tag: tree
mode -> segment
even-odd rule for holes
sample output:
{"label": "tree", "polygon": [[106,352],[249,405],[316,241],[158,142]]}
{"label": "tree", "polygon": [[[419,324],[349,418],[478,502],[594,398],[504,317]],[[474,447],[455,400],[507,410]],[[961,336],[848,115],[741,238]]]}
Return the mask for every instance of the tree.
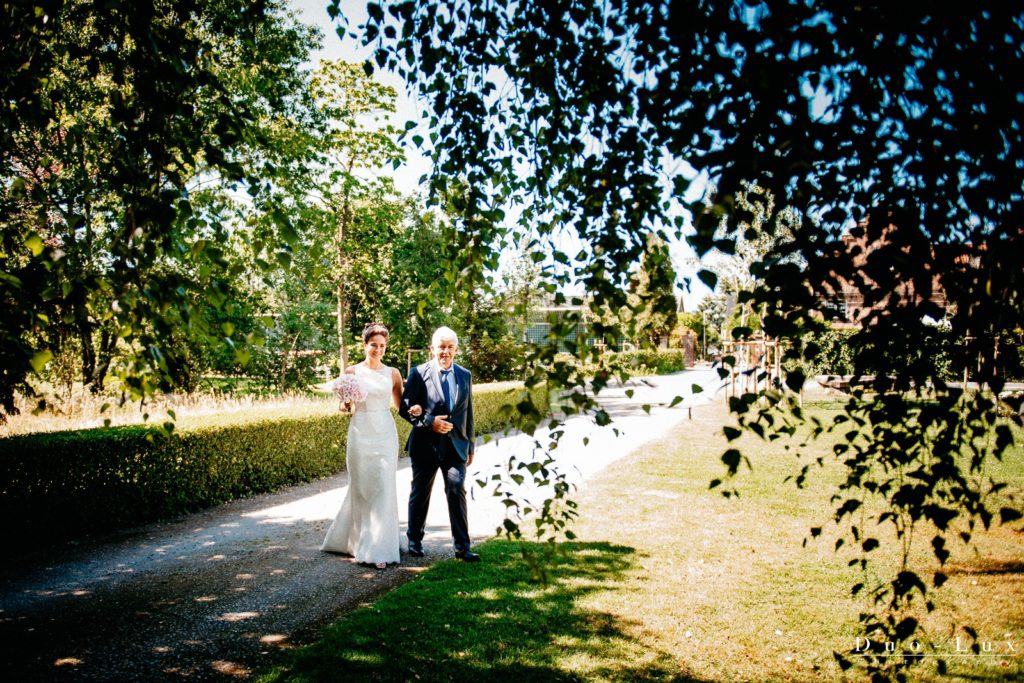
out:
{"label": "tree", "polygon": [[[798,219],[790,208],[777,210],[773,194],[754,183],[744,183],[735,200],[737,208],[750,218],[740,220],[736,228],[730,228],[727,216],[722,217],[715,235],[715,248],[701,259],[695,259],[695,266],[704,268],[702,275],[713,287],[726,311],[718,327],[724,334],[735,329],[736,336],[748,336],[753,328],[760,327],[760,310],[755,310],[753,304],[754,294],[761,282],[758,276],[758,266],[768,258],[780,258],[775,250],[792,239],[792,226]],[[799,257],[790,255],[789,259],[799,263]]]}
{"label": "tree", "polygon": [[[359,187],[358,201],[354,201],[344,248],[346,263],[346,352],[350,354],[361,346],[360,330],[369,322],[382,321],[390,328],[388,355],[394,365],[404,367],[407,350],[425,351],[434,328],[445,322],[458,326],[450,317],[454,307],[448,294],[438,290],[438,283],[444,281],[444,263],[438,254],[443,244],[441,219],[436,212],[425,211],[420,198],[399,196],[386,178],[378,182],[366,180]],[[276,318],[266,344],[267,361],[259,363],[264,375],[283,386],[307,386],[312,377],[287,366],[298,353],[332,359],[338,350],[336,267],[337,251],[335,213],[321,204],[307,203],[300,209],[299,220],[304,227],[288,268],[271,272],[260,286],[261,296]]]}
{"label": "tree", "polygon": [[509,325],[512,337],[525,343],[532,314],[539,302],[542,269],[538,263],[544,259],[544,255],[534,238],[527,236],[519,240],[498,274],[499,288],[505,306],[513,313]]}
{"label": "tree", "polygon": [[[231,333],[207,327],[197,308],[223,306],[234,273],[223,247],[230,235],[220,216],[193,202],[195,187],[210,179],[245,190],[260,201],[273,194],[274,163],[264,144],[266,112],[277,111],[286,120],[298,64],[303,60],[312,35],[290,24],[280,2],[54,2],[6,3],[2,12],[5,46],[0,57],[6,77],[1,88],[6,107],[0,117],[0,234],[0,292],[5,310],[0,327],[0,406],[11,413],[15,389],[31,394],[30,374],[40,372],[60,348],[77,344],[84,381],[98,390],[109,372],[116,374],[124,397],[142,398],[180,382],[189,359],[179,336],[224,340]],[[285,216],[278,215],[273,242],[283,245],[295,235]]]}
{"label": "tree", "polygon": [[678,300],[675,295],[676,275],[667,245],[656,234],[648,236],[648,243],[636,274],[632,280],[629,301],[632,308],[637,311],[635,322],[636,335],[646,344],[657,347],[666,341],[676,324]]}
{"label": "tree", "polygon": [[629,277],[627,293],[624,301],[618,308],[609,306],[600,310],[599,322],[605,336],[621,329],[623,338],[646,347],[657,347],[668,340],[676,323],[678,301],[674,293],[676,276],[667,245],[658,235],[651,233],[648,238],[648,244],[642,254],[640,262],[633,268]]}
{"label": "tree", "polygon": [[322,114],[328,123],[328,131],[324,139],[326,159],[317,190],[334,218],[335,267],[333,274],[336,290],[337,335],[341,366],[347,366],[347,333],[350,301],[353,217],[359,203],[368,201],[364,195],[380,190],[360,176],[384,165],[401,163],[402,153],[396,143],[397,131],[384,120],[388,114],[395,112],[395,90],[372,79],[359,64],[336,61],[323,61],[318,70],[313,86],[313,95]]}
{"label": "tree", "polygon": [[[766,334],[798,340],[821,327],[820,303],[846,281],[858,286],[872,311],[855,342],[855,367],[864,367],[876,347],[897,342],[913,349],[927,321],[944,316],[933,293],[942,288],[952,330],[979,360],[976,378],[985,390],[967,394],[947,385],[928,363],[891,363],[880,368],[876,393],[857,393],[841,419],[859,427],[855,441],[838,446],[835,455],[848,469],[835,512],[866,568],[878,540],[863,538],[851,515],[873,497],[885,504],[876,520],[906,542],[916,528],[928,529],[938,563],[946,562],[946,539],[969,538],[974,525],[1020,519],[1018,504],[989,495],[999,484],[972,476],[989,457],[1001,458],[1015,439],[995,409],[1004,384],[1007,337],[1021,326],[1024,297],[1017,255],[1024,244],[1021,228],[1024,100],[1014,79],[1024,60],[1024,15],[1016,4],[990,2],[921,4],[686,0],[654,3],[647,0],[475,3],[465,0],[370,4],[363,40],[376,46],[374,63],[406,76],[431,107],[432,193],[444,197],[454,177],[466,188],[457,229],[464,251],[454,271],[473,278],[508,228],[495,204],[517,204],[521,230],[568,231],[584,246],[563,278],[581,283],[600,305],[621,306],[621,286],[652,232],[693,228],[687,239],[701,256],[714,247],[730,254],[741,229],[757,239],[750,212],[736,198],[755,182],[797,217],[791,234],[750,268],[760,282],[749,301],[763,310]],[[865,614],[863,627],[907,648],[918,623],[909,612],[946,579],[940,570],[928,582],[906,567],[870,587],[877,609]],[[732,406],[741,425],[767,437],[791,433],[804,414],[784,394],[736,397]],[[914,659],[865,658],[873,675],[885,676]],[[839,248],[846,232],[867,245],[859,254]],[[737,449],[722,455],[730,474],[745,462]],[[799,389],[804,377],[795,362],[785,384]],[[816,348],[794,344],[791,351],[814,359]],[[924,407],[916,398],[929,386],[937,395]],[[898,483],[904,475],[918,483],[908,491]],[[553,353],[538,352],[535,361],[554,361]],[[568,377],[552,364],[556,384]],[[713,194],[701,190],[703,178],[710,178]],[[997,439],[985,440],[994,422]],[[728,235],[718,235],[724,217]]]}

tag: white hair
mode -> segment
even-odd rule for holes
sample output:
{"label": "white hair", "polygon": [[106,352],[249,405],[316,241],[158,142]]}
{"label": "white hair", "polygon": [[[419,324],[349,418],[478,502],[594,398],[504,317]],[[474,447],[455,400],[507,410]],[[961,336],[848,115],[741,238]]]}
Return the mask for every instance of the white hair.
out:
{"label": "white hair", "polygon": [[432,338],[431,345],[432,349],[438,347],[442,341],[453,341],[456,347],[458,346],[458,337],[455,331],[446,326],[442,326],[434,331]]}

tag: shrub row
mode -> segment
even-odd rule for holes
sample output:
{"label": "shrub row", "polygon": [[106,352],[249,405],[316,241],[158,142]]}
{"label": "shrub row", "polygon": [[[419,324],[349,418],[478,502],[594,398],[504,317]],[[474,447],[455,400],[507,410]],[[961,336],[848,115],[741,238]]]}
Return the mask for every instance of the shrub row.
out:
{"label": "shrub row", "polygon": [[[658,349],[606,353],[602,357],[603,367],[612,372],[625,372],[632,376],[668,374],[681,371],[686,369],[685,354],[682,349]],[[592,376],[599,367],[592,363],[583,364],[576,358],[568,354],[558,354],[556,361],[570,366],[587,376]]]}
{"label": "shrub row", "polygon": [[643,350],[619,352],[610,354],[609,365],[614,368],[624,368],[634,375],[655,375],[668,374],[681,371],[686,369],[685,355],[683,349],[661,349],[657,350]]}
{"label": "shrub row", "polygon": [[[348,416],[333,411],[334,403],[325,403],[324,414],[272,419],[239,415],[236,423],[182,429],[165,438],[154,427],[136,426],[14,436],[0,440],[0,524],[7,542],[29,543],[34,539],[53,540],[148,522],[332,474],[344,469]],[[522,383],[474,386],[474,409],[478,434],[501,430],[509,421],[511,407],[522,399]],[[400,443],[404,444],[410,428],[404,420],[397,419]],[[533,401],[547,408],[546,390],[537,389]]]}

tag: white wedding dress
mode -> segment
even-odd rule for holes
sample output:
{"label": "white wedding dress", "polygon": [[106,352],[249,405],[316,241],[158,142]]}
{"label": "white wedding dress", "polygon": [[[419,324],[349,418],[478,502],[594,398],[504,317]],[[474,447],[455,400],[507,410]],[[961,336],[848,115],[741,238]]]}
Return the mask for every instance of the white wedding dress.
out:
{"label": "white wedding dress", "polygon": [[347,442],[347,467],[349,474],[349,488],[341,507],[322,544],[321,550],[351,554],[357,561],[374,564],[399,562],[400,536],[396,482],[398,440],[395,422],[390,409],[393,383],[392,369],[387,367],[376,370],[360,365],[355,368],[355,376],[366,397],[364,401],[356,404],[349,426]]}

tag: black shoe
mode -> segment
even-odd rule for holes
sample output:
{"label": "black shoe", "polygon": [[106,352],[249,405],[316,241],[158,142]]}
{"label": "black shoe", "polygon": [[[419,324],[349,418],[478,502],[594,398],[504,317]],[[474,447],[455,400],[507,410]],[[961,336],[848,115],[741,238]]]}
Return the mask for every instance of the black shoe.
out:
{"label": "black shoe", "polygon": [[413,557],[424,557],[425,554],[420,543],[410,542],[408,550],[408,554]]}
{"label": "black shoe", "polygon": [[481,562],[481,557],[480,555],[468,550],[463,551],[458,551],[454,554],[456,558],[465,562]]}

